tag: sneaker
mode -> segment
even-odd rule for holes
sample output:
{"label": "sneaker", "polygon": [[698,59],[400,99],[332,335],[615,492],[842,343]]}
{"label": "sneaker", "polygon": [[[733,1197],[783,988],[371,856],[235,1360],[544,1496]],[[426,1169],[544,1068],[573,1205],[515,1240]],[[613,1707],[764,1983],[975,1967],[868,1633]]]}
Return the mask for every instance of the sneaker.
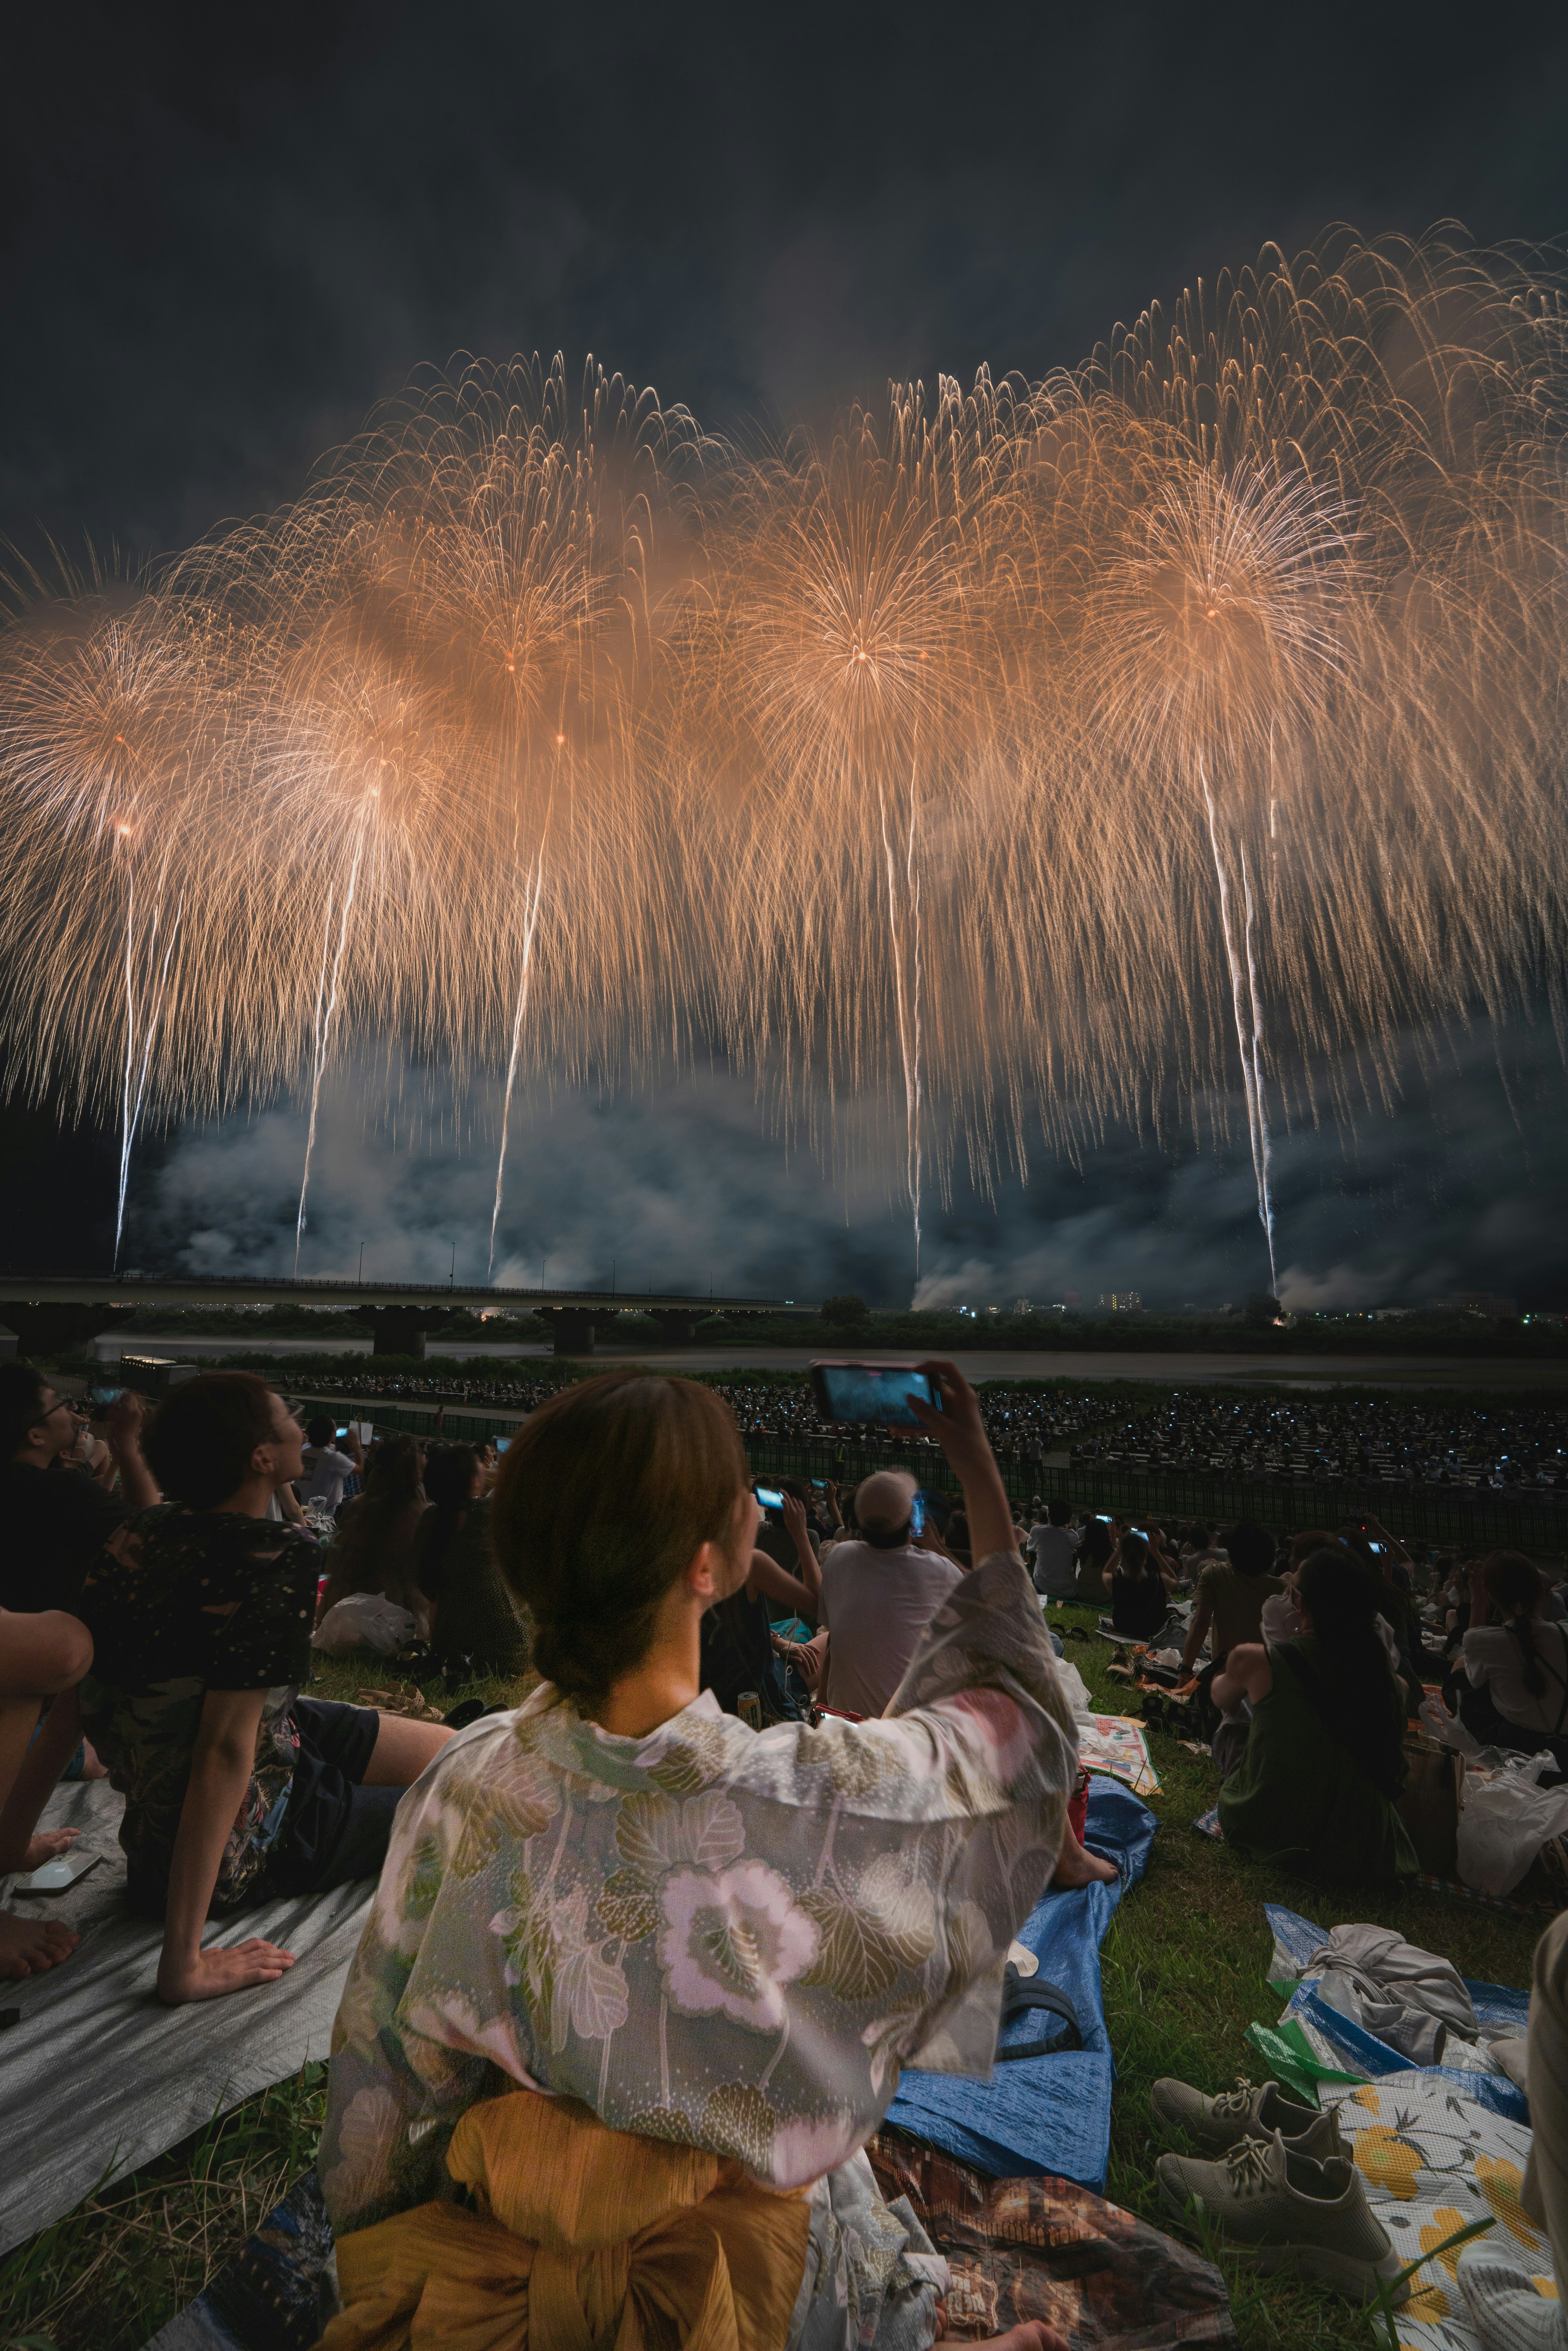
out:
{"label": "sneaker", "polygon": [[1386,2287],[1396,2305],[1409,2298],[1409,2280],[1397,2283],[1405,2265],[1368,2205],[1362,2174],[1343,2156],[1321,2162],[1292,2151],[1277,2129],[1270,2138],[1244,2139],[1217,2163],[1164,2155],[1155,2167],[1166,2198],[1182,2213],[1197,2199],[1228,2241],[1228,2251],[1266,2273],[1286,2272],[1311,2278],[1364,2303]]}
{"label": "sneaker", "polygon": [[1568,2317],[1560,2300],[1543,2295],[1529,2272],[1505,2248],[1494,2248],[1488,2239],[1464,2246],[1458,2262],[1458,2282],[1482,2351],[1568,2351]]}
{"label": "sneaker", "polygon": [[1183,2129],[1206,2154],[1218,2157],[1245,2138],[1270,2138],[1278,2130],[1289,2149],[1320,2160],[1345,2155],[1335,2109],[1322,2112],[1287,2100],[1272,2079],[1257,2089],[1241,2078],[1236,2090],[1211,2098],[1168,2076],[1154,2083],[1150,2100],[1162,2123]]}

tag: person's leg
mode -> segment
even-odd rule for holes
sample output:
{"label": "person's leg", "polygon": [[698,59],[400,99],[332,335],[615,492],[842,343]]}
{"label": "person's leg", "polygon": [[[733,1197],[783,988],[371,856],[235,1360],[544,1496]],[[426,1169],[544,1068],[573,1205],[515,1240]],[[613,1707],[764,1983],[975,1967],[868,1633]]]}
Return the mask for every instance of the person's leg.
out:
{"label": "person's leg", "polygon": [[269,1862],[268,1876],[276,1891],[287,1896],[319,1892],[380,1876],[401,1793],[454,1733],[444,1724],[422,1722],[330,1701],[297,1698],[293,1710],[301,1743],[289,1804]]}
{"label": "person's leg", "polygon": [[[68,1697],[92,1662],[92,1642],[84,1625],[64,1612],[5,1613],[0,1629],[0,1873],[40,1866],[75,1841],[77,1831],[60,1831],[35,1835],[37,1819],[79,1738],[77,1708]],[[0,1914],[0,1978],[17,1979],[42,1972],[69,1957],[78,1938],[62,1925]],[[34,1739],[43,1698],[55,1699],[41,1734]]]}
{"label": "person's leg", "polygon": [[381,1713],[374,1747],[362,1775],[361,1785],[376,1788],[410,1786],[455,1733],[443,1723],[416,1720],[392,1714]]}
{"label": "person's leg", "polygon": [[[1535,1948],[1526,2075],[1532,2137],[1520,2197],[1523,2214],[1546,2232],[1559,2288],[1568,2282],[1568,1917],[1567,1911],[1556,1919]],[[1463,2249],[1458,2276],[1482,2351],[1568,2351],[1568,2317],[1560,2300],[1542,2296],[1531,2274],[1542,2263],[1518,2252],[1501,2229]]]}

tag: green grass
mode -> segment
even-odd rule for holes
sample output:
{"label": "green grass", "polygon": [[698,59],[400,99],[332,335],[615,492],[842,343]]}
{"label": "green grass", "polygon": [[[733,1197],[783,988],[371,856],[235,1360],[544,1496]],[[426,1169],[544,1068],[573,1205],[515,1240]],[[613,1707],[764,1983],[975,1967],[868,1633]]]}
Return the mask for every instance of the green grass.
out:
{"label": "green grass", "polygon": [[[1368,1917],[1449,1956],[1468,1977],[1524,1987],[1539,1922],[1425,1892],[1343,1899],[1240,1859],[1191,1831],[1218,1790],[1213,1766],[1158,1731],[1149,1739],[1163,1792],[1147,1800],[1161,1823],[1145,1877],[1117,1910],[1103,1950],[1105,2010],[1119,2076],[1113,2111],[1109,2197],[1162,2228],[1185,2234],[1160,2198],[1153,2166],[1167,2143],[1148,2103],[1153,2081],[1167,2074],[1215,2093],[1259,2064],[1242,2039],[1249,2022],[1277,2018],[1281,2002],[1265,1980],[1272,1945],[1261,1906],[1277,1900],[1328,1926]],[[251,2099],[153,2163],[100,2192],[0,2262],[0,2346],[52,2346],[52,2351],[133,2351],[196,2293],[312,2159],[325,2097],[321,2067]],[[1211,2244],[1230,2284],[1238,2326],[1248,2351],[1373,2351],[1371,2322],[1318,2288],[1255,2279]],[[1110,1714],[1133,1711],[1125,1687],[1106,1677],[1109,1646],[1093,1638],[1066,1643],[1098,1706]],[[319,1661],[317,1693],[350,1701],[396,1678],[361,1658]],[[430,1700],[444,1708],[467,1694],[516,1702],[528,1684],[486,1681],[450,1696],[431,1683]],[[1051,1614],[1057,1630],[1095,1623],[1092,1611],[1067,1607]]]}
{"label": "green grass", "polygon": [[[1376,1897],[1357,1890],[1343,1896],[1247,1861],[1194,1832],[1190,1824],[1214,1802],[1219,1781],[1207,1757],[1189,1755],[1172,1736],[1155,1731],[1148,1740],[1163,1792],[1145,1800],[1160,1823],[1145,1878],[1118,1908],[1102,1951],[1106,2020],[1117,2068],[1108,2193],[1113,2199],[1173,2233],[1188,2234],[1163,2201],[1154,2173],[1156,2158],[1172,2144],[1154,2116],[1148,2095],[1155,2079],[1170,2074],[1210,2094],[1231,2087],[1239,2074],[1262,2079],[1261,2062],[1243,2041],[1248,2023],[1277,2019],[1282,2003],[1266,1980],[1273,1945],[1262,1905],[1273,1901],[1304,1913],[1326,1928],[1365,1918],[1393,1927],[1413,1943],[1445,1953],[1470,1979],[1525,1987],[1534,1940],[1544,1923],[1418,1889]],[[1331,2346],[1372,2346],[1372,2323],[1319,2288],[1257,2279],[1211,2244],[1230,2285],[1237,2324],[1248,2351],[1329,2351]],[[1136,1711],[1124,1686],[1106,1677],[1110,1645],[1092,1639],[1067,1641],[1066,1649],[1107,1714]],[[1095,1623],[1092,1611],[1068,1607],[1051,1614],[1055,1629]]]}

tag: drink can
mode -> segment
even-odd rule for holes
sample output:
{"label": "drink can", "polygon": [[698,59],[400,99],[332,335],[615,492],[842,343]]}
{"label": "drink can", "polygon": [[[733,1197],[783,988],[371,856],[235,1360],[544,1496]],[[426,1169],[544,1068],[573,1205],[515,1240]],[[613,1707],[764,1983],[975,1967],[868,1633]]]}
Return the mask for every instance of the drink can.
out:
{"label": "drink can", "polygon": [[738,1718],[758,1732],[762,1727],[762,1710],[759,1694],[755,1691],[747,1690],[738,1693],[737,1703]]}

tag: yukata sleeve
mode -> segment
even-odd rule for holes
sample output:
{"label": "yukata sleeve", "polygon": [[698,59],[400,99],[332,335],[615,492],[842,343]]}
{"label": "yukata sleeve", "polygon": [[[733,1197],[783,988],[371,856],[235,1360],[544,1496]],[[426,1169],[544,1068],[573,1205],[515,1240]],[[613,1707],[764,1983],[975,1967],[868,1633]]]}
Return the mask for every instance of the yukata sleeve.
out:
{"label": "yukata sleeve", "polygon": [[935,1618],[887,1711],[904,1735],[925,1742],[955,1834],[938,1892],[942,1930],[938,1964],[927,1978],[932,1997],[920,2022],[920,2044],[906,2060],[929,2069],[988,2076],[995,2048],[1003,1969],[1009,1942],[1044,1892],[1060,1850],[1078,1767],[1077,1731],[1035,1595],[1016,1553],[996,1552],[955,1586]]}

